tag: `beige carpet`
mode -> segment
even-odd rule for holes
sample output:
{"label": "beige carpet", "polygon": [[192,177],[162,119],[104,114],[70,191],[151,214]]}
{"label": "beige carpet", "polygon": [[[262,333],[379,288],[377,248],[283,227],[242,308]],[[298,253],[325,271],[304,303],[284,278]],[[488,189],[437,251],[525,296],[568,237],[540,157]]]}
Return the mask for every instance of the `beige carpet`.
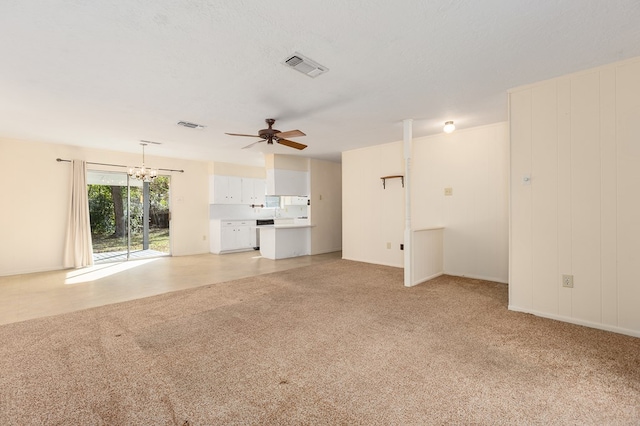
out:
{"label": "beige carpet", "polygon": [[492,424],[640,424],[640,339],[539,318],[507,310],[507,285],[445,276],[409,289],[403,287],[401,269],[340,260],[333,262],[189,290],[0,327],[0,425],[100,425],[338,424],[359,425]]}

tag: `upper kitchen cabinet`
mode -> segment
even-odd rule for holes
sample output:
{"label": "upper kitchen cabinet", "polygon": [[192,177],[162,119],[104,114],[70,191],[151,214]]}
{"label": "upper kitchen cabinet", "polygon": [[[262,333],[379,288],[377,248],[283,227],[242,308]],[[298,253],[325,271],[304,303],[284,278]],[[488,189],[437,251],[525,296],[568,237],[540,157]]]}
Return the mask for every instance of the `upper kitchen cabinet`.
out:
{"label": "upper kitchen cabinet", "polygon": [[265,205],[265,190],[266,184],[264,179],[248,178],[242,178],[242,204],[259,205]]}
{"label": "upper kitchen cabinet", "polygon": [[281,196],[282,204],[282,205],[286,206],[290,206],[309,205],[309,197],[307,196],[283,196],[282,198]]}
{"label": "upper kitchen cabinet", "polygon": [[211,175],[209,178],[209,202],[212,204],[242,204],[242,179],[239,177],[229,176]]}
{"label": "upper kitchen cabinet", "polygon": [[209,175],[209,200],[210,204],[232,204],[236,205],[245,204],[249,205],[256,204],[265,204],[265,183],[264,179],[250,178],[243,178],[235,176]]}
{"label": "upper kitchen cabinet", "polygon": [[303,171],[280,169],[267,169],[267,195],[296,195],[309,196],[309,171]]}

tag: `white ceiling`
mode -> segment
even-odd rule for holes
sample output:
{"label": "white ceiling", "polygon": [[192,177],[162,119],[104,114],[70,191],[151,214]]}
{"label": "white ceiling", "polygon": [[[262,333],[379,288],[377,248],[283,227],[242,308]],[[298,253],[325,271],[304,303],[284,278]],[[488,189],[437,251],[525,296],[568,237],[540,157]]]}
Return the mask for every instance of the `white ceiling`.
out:
{"label": "white ceiling", "polygon": [[[445,120],[454,120],[459,129],[507,120],[506,89],[640,55],[640,0],[329,0],[315,1],[293,0],[1,0],[0,11],[0,137],[60,143],[140,153],[139,139],[163,142],[147,148],[147,154],[258,165],[264,164],[262,152],[284,153],[339,161],[341,151],[402,139],[402,119],[414,118],[414,137],[439,133]],[[310,145],[305,151],[263,144],[242,150],[255,139],[226,136],[224,132],[255,134],[269,116],[278,120],[275,127],[281,130],[302,129],[308,136],[291,139]],[[295,50],[329,68],[329,72],[314,79],[285,67],[281,62]],[[176,125],[181,120],[204,124],[204,130],[191,130]]]}

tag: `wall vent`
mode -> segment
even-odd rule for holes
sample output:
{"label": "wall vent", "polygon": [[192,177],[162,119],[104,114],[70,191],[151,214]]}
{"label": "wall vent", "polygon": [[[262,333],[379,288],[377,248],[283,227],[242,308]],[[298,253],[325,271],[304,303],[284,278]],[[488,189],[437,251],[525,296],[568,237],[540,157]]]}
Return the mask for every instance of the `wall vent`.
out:
{"label": "wall vent", "polygon": [[204,129],[205,127],[206,126],[190,122],[184,121],[179,121],[177,124],[184,127],[196,129]]}
{"label": "wall vent", "polygon": [[327,72],[329,69],[306,57],[297,52],[294,53],[294,54],[287,57],[283,62],[283,64],[290,68],[294,69],[310,77],[314,78],[322,74]]}

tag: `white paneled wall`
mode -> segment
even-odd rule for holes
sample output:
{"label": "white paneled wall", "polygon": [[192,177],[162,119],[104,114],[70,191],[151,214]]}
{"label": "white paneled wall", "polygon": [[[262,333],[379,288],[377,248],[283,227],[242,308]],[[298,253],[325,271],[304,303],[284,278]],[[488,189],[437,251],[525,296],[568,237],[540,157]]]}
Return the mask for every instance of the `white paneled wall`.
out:
{"label": "white paneled wall", "polygon": [[[640,274],[636,266],[640,263],[640,198],[638,190],[640,182],[640,60],[633,60],[512,90],[510,95],[511,166],[510,289],[510,308],[568,321],[640,336]],[[574,288],[563,288],[561,282],[562,274],[574,275]],[[522,178],[531,175],[531,180],[528,184]]]}
{"label": "white paneled wall", "polygon": [[[640,60],[616,67],[615,94],[616,126],[615,130],[617,145],[616,158],[617,165],[608,164],[609,170],[613,168],[617,171],[616,177],[617,209],[615,216],[612,214],[606,219],[615,220],[617,225],[617,237],[616,246],[606,247],[607,253],[605,260],[611,278],[617,277],[617,300],[607,300],[607,305],[614,306],[613,302],[617,301],[617,317],[619,326],[634,330],[640,335],[640,165]],[[609,250],[616,253],[617,269],[616,274],[612,274],[611,267],[614,261]],[[609,208],[609,214],[613,209]]]}

